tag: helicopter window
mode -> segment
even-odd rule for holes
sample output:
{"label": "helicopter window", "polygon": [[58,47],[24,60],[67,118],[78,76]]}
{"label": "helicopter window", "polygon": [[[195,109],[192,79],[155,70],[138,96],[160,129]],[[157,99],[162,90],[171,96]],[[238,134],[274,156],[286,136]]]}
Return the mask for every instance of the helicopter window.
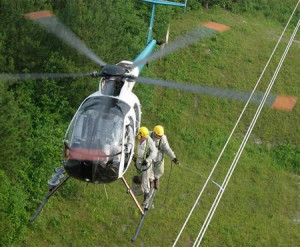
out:
{"label": "helicopter window", "polygon": [[139,130],[140,125],[140,121],[139,108],[137,104],[135,104],[134,107],[134,109],[136,117],[136,126],[135,124],[136,131],[136,135],[137,133],[138,128]]}
{"label": "helicopter window", "polygon": [[134,146],[134,142],[133,121],[132,117],[129,117],[129,122],[125,127],[125,157],[124,170],[127,168],[129,159],[132,154]]}
{"label": "helicopter window", "polygon": [[126,144],[128,147],[128,152],[130,152],[130,151],[133,147],[134,140],[133,125],[133,121],[131,116],[129,119],[129,124],[125,126],[125,132],[126,130],[125,137]]}
{"label": "helicopter window", "polygon": [[[70,148],[76,148],[94,150],[101,150],[102,157],[103,159],[103,153],[105,157],[112,157],[120,154],[122,149],[123,131],[124,118],[130,108],[126,103],[115,98],[100,96],[102,97],[95,97],[87,99],[82,105],[75,116],[66,135],[67,140],[70,142]],[[120,157],[116,157],[113,159],[120,159]],[[97,158],[93,156],[93,160]]]}

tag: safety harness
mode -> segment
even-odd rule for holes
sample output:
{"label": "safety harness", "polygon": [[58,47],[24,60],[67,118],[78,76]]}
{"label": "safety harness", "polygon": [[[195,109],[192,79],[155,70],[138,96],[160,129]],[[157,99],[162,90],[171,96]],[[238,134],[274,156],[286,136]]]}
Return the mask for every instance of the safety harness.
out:
{"label": "safety harness", "polygon": [[[161,139],[160,137],[159,142],[157,147],[158,151],[161,151],[161,143],[162,137]],[[156,165],[154,161],[153,166],[157,168],[158,167],[161,165],[161,162],[160,162],[157,164]],[[151,135],[152,140],[154,140],[155,136],[154,137],[154,132],[152,132]],[[162,151],[162,161],[164,157],[164,154]]]}
{"label": "safety harness", "polygon": [[[159,139],[159,143],[157,148],[160,152],[161,139],[163,138]],[[151,133],[151,134],[152,141],[155,137],[154,134],[154,132]]]}
{"label": "safety harness", "polygon": [[[143,161],[147,159],[149,157],[150,153],[149,145],[148,143],[148,139],[146,139],[146,145],[143,157]],[[139,174],[141,174],[145,171],[146,171],[150,168],[151,164],[151,162],[147,167],[143,168],[145,167],[141,165],[141,169],[140,170],[137,166],[137,163],[136,162],[134,163],[137,170]]]}

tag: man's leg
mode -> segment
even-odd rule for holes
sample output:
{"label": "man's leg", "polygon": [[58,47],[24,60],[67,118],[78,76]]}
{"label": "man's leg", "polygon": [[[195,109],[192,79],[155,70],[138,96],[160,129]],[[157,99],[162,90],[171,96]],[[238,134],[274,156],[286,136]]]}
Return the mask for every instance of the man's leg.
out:
{"label": "man's leg", "polygon": [[154,180],[153,179],[153,173],[152,166],[150,166],[148,170],[143,172],[142,177],[142,184],[144,191],[144,197],[143,206],[146,206],[148,204],[150,197],[150,181]]}
{"label": "man's leg", "polygon": [[159,189],[159,181],[160,177],[164,174],[164,160],[163,160],[159,163],[157,163],[154,167],[154,176],[155,178],[154,183],[154,187],[155,189]]}

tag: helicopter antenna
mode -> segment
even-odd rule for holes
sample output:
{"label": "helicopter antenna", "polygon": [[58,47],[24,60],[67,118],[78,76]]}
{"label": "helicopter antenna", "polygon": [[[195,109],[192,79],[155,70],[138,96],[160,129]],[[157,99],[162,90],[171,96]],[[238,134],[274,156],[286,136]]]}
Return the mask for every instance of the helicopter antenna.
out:
{"label": "helicopter antenna", "polygon": [[170,31],[170,25],[168,25],[166,36],[164,41],[161,46],[161,49],[164,49],[165,45],[169,44],[168,43]]}
{"label": "helicopter antenna", "polygon": [[104,188],[107,200],[109,199],[108,194],[106,189],[106,185],[104,183]]}
{"label": "helicopter antenna", "polygon": [[26,18],[32,20],[39,25],[49,32],[53,34],[72,47],[82,54],[86,56],[101,66],[104,66],[106,63],[102,60],[85,45],[72,31],[58,20],[51,11],[41,11],[37,12],[34,12],[26,14],[25,15]]}

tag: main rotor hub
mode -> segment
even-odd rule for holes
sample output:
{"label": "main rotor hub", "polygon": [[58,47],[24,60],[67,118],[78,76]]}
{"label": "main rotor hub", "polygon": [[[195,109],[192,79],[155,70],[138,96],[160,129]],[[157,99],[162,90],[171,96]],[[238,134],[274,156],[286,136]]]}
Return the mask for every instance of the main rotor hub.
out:
{"label": "main rotor hub", "polygon": [[107,77],[115,76],[119,77],[123,77],[125,76],[126,70],[124,67],[122,67],[115,65],[105,65],[102,70],[102,76]]}

